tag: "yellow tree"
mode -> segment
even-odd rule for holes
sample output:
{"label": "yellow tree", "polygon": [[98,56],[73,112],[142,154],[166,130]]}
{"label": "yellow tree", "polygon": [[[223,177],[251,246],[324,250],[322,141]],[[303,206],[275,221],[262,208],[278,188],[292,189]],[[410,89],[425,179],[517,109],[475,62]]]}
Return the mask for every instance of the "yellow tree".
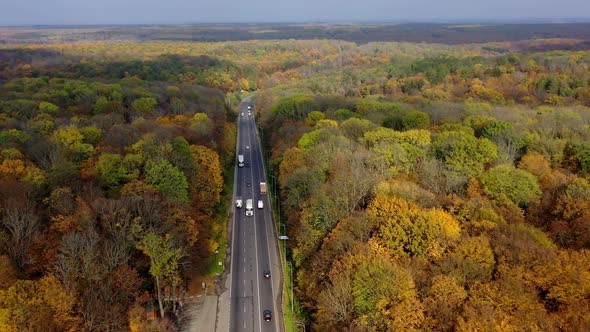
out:
{"label": "yellow tree", "polygon": [[61,283],[54,276],[47,276],[38,281],[28,280],[18,280],[10,287],[4,290],[0,290],[0,331],[12,332],[13,331],[50,331],[54,330],[67,331],[74,331],[78,330],[78,319],[74,314],[75,297],[66,291]]}
{"label": "yellow tree", "polygon": [[190,187],[192,195],[193,205],[198,209],[209,214],[213,213],[215,207],[219,202],[221,198],[220,194],[223,188],[224,183],[222,173],[222,168],[219,156],[216,152],[204,146],[198,145],[192,145],[190,148],[197,170]]}
{"label": "yellow tree", "polygon": [[369,206],[368,215],[376,219],[378,226],[373,235],[373,240],[386,249],[390,255],[396,257],[422,255],[433,258],[440,257],[447,246],[458,240],[461,230],[459,224],[451,215],[440,209],[423,209],[416,204],[397,197],[390,197],[378,193]]}
{"label": "yellow tree", "polygon": [[466,290],[458,284],[456,280],[452,277],[444,275],[437,275],[432,280],[432,285],[428,291],[428,295],[424,303],[426,308],[427,316],[425,323],[425,328],[432,331],[449,331],[453,329],[456,318],[460,314],[462,305],[468,295]]}
{"label": "yellow tree", "polygon": [[66,289],[64,285],[53,275],[48,275],[39,280],[40,287],[42,291],[44,301],[54,312],[53,318],[57,326],[63,331],[77,331],[81,319],[76,314],[76,304],[77,299],[74,293]]}
{"label": "yellow tree", "polygon": [[288,149],[284,152],[282,161],[279,167],[279,182],[284,186],[287,182],[289,177],[296,172],[303,172],[307,169],[305,159],[305,154],[299,147],[293,147]]}
{"label": "yellow tree", "polygon": [[250,89],[250,84],[248,80],[244,78],[240,78],[238,82],[238,84],[241,90],[249,91]]}

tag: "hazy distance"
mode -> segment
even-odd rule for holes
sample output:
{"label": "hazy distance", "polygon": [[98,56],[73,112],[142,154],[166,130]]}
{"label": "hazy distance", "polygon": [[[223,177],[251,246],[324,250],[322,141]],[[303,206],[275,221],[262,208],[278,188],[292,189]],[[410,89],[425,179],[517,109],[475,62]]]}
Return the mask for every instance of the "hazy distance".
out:
{"label": "hazy distance", "polygon": [[0,0],[0,26],[29,25],[84,25],[107,24],[173,24],[196,23],[249,23],[280,22],[353,22],[364,21],[411,22],[415,21],[422,22],[559,22],[569,20],[590,21],[590,0],[564,0],[557,2],[550,0],[402,0],[374,0],[352,1],[326,0],[253,0],[249,1],[231,0],[56,0]]}

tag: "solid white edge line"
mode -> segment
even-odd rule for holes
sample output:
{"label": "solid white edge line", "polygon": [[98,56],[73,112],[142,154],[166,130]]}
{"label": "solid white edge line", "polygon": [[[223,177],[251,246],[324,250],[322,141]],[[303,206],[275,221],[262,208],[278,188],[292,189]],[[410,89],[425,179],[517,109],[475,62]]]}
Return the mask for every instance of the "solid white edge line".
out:
{"label": "solid white edge line", "polygon": [[232,223],[232,244],[230,262],[230,288],[229,305],[230,329],[231,327],[231,315],[232,311],[231,308],[233,295],[234,291],[233,286],[233,277],[234,253],[236,252],[235,243],[235,239],[237,235],[235,224],[236,225],[237,214],[236,216],[237,209],[234,203],[236,196],[237,185],[238,177],[238,168],[236,167],[238,160],[238,150],[240,139],[240,116],[238,115],[237,119],[238,119],[237,123],[236,148],[234,170],[234,185],[231,204],[234,213]]}

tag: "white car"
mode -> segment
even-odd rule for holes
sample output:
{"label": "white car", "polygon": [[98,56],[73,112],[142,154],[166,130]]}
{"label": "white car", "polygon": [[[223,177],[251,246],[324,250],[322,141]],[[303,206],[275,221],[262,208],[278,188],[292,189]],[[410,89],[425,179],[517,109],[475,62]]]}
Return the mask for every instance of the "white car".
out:
{"label": "white car", "polygon": [[249,149],[251,147],[247,146],[246,145],[246,149]]}
{"label": "white car", "polygon": [[248,116],[251,116],[251,112],[248,112]]}
{"label": "white car", "polygon": [[238,208],[242,208],[243,204],[242,199],[237,199],[236,202],[236,207]]}
{"label": "white car", "polygon": [[258,209],[263,209],[263,202],[262,200],[258,200]]}
{"label": "white car", "polygon": [[249,111],[250,109],[251,111],[251,106],[250,105],[247,107]]}
{"label": "white car", "polygon": [[244,115],[243,111],[241,114],[242,118]]}

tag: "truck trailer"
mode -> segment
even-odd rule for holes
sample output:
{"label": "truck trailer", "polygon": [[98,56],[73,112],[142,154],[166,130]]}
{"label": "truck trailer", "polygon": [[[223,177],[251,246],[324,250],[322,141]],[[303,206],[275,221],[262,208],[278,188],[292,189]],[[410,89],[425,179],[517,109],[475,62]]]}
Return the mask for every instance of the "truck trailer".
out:
{"label": "truck trailer", "polygon": [[247,199],[246,202],[246,216],[253,216],[253,200],[251,199]]}
{"label": "truck trailer", "polygon": [[266,182],[260,182],[260,194],[262,195],[266,195],[267,193],[267,186]]}

